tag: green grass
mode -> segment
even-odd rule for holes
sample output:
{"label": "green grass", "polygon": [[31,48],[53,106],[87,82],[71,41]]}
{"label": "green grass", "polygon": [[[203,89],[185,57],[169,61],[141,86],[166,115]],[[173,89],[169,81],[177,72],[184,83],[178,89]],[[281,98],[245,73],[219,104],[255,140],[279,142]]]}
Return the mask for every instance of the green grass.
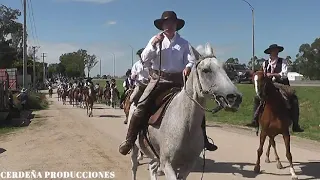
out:
{"label": "green grass", "polygon": [[[301,133],[294,133],[294,135],[314,140],[320,141],[320,109],[319,111],[320,103],[320,87],[294,87],[297,93],[299,99],[300,107],[300,125],[304,128],[305,132]],[[242,126],[252,121],[253,102],[253,98],[255,94],[254,89],[252,84],[238,84],[237,86],[239,90],[243,95],[243,101],[240,108],[238,112],[231,112],[221,111],[215,114],[207,113],[207,120],[217,122],[229,124]],[[117,80],[117,86],[121,93],[123,90],[122,84],[123,80]],[[212,101],[208,102],[208,107],[215,107],[215,103]],[[98,82],[104,86],[105,84],[105,80],[99,80],[94,83]]]}

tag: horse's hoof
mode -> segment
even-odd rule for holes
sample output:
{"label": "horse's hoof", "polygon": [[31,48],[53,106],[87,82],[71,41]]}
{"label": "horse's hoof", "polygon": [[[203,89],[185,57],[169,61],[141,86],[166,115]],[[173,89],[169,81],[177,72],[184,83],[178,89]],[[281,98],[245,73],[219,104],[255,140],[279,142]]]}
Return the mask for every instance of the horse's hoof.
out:
{"label": "horse's hoof", "polygon": [[254,172],[258,174],[260,173],[260,165],[256,165],[254,168]]}
{"label": "horse's hoof", "polygon": [[127,124],[127,121],[124,121],[124,124]]}
{"label": "horse's hoof", "polygon": [[283,169],[283,167],[281,163],[279,162],[277,165],[278,170],[279,169]]}
{"label": "horse's hoof", "polygon": [[266,158],[265,161],[265,163],[270,163],[270,159],[268,158]]}

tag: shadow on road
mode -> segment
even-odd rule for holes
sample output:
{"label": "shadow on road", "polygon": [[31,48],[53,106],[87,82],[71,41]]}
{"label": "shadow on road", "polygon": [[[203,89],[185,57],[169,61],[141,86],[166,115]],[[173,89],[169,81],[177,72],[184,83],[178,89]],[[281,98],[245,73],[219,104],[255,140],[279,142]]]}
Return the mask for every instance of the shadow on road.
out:
{"label": "shadow on road", "polygon": [[[250,170],[244,170],[243,168],[246,166],[252,166],[252,167],[256,164],[249,163],[225,162],[215,162],[215,161],[210,159],[206,159],[205,164],[204,173],[225,173],[240,174],[244,177],[249,178],[254,178],[259,174],[257,174]],[[199,158],[195,167],[192,171],[193,172],[203,172],[203,158]]]}
{"label": "shadow on road", "polygon": [[[206,159],[204,173],[223,173],[240,174],[243,176],[241,177],[250,178],[255,178],[260,174],[256,174],[253,170],[255,164],[249,163],[227,162],[214,162],[216,161],[210,159]],[[308,176],[308,178],[298,178],[300,179],[309,180],[313,180],[320,179],[320,161],[310,161],[308,162],[298,162],[294,163],[294,166],[297,171],[298,166],[299,167],[301,168],[301,172],[297,172],[298,177],[299,175]],[[203,158],[199,158],[195,167],[192,171],[193,172],[199,172],[199,173],[203,172]],[[288,172],[289,173],[283,174],[270,173],[263,171],[262,170],[261,174],[266,174],[276,176],[288,176],[288,178],[291,176],[288,167],[285,167]],[[250,170],[244,170],[245,165],[246,166],[250,166]],[[275,168],[276,170],[276,166],[275,164]]]}
{"label": "shadow on road", "polygon": [[123,116],[117,115],[101,115],[98,117],[104,117],[117,118],[121,118]]}
{"label": "shadow on road", "polygon": [[0,154],[1,154],[7,151],[5,150],[7,149],[0,148]]}

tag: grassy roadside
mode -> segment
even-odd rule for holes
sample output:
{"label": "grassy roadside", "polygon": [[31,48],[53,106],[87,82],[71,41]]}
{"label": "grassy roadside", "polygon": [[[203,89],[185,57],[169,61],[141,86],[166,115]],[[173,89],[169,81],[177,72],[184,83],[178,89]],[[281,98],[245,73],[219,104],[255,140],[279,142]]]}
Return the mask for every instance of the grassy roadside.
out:
{"label": "grassy roadside", "polygon": [[[45,96],[46,95],[42,93],[38,93],[30,92],[29,95],[29,100],[28,104],[30,109],[33,111],[41,110],[46,109],[49,107],[49,104]],[[3,121],[5,122],[0,122],[0,134],[7,134],[19,129],[19,127],[15,127],[9,122],[11,121]],[[21,106],[18,101],[16,97],[17,93],[13,95],[14,99],[14,103],[16,104],[17,108],[21,108]]]}
{"label": "grassy roadside", "polygon": [[[293,133],[293,135],[314,140],[320,141],[320,111],[318,107],[320,107],[320,87],[295,87],[299,99],[300,107],[300,122],[301,126],[306,130],[302,133]],[[253,98],[255,94],[253,86],[250,84],[238,84],[237,86],[240,91],[243,95],[243,101],[240,108],[238,112],[233,113],[229,112],[221,111],[216,114],[207,113],[207,120],[217,122],[234,125],[242,126],[250,122],[252,118],[253,102]],[[121,93],[123,90],[122,86],[123,80],[117,80],[117,86]],[[105,80],[100,80],[93,83],[98,83],[103,86],[105,85]],[[214,107],[215,103],[211,101],[208,103],[208,107]]]}

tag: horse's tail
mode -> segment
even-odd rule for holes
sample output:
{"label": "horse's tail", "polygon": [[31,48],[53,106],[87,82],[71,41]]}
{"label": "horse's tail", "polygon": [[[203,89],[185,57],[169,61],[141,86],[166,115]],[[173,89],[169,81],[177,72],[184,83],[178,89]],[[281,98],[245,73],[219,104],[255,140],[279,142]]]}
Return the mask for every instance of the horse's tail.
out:
{"label": "horse's tail", "polygon": [[258,127],[256,129],[256,136],[260,135],[259,134],[259,131],[260,127],[259,129],[260,126],[258,121]]}

